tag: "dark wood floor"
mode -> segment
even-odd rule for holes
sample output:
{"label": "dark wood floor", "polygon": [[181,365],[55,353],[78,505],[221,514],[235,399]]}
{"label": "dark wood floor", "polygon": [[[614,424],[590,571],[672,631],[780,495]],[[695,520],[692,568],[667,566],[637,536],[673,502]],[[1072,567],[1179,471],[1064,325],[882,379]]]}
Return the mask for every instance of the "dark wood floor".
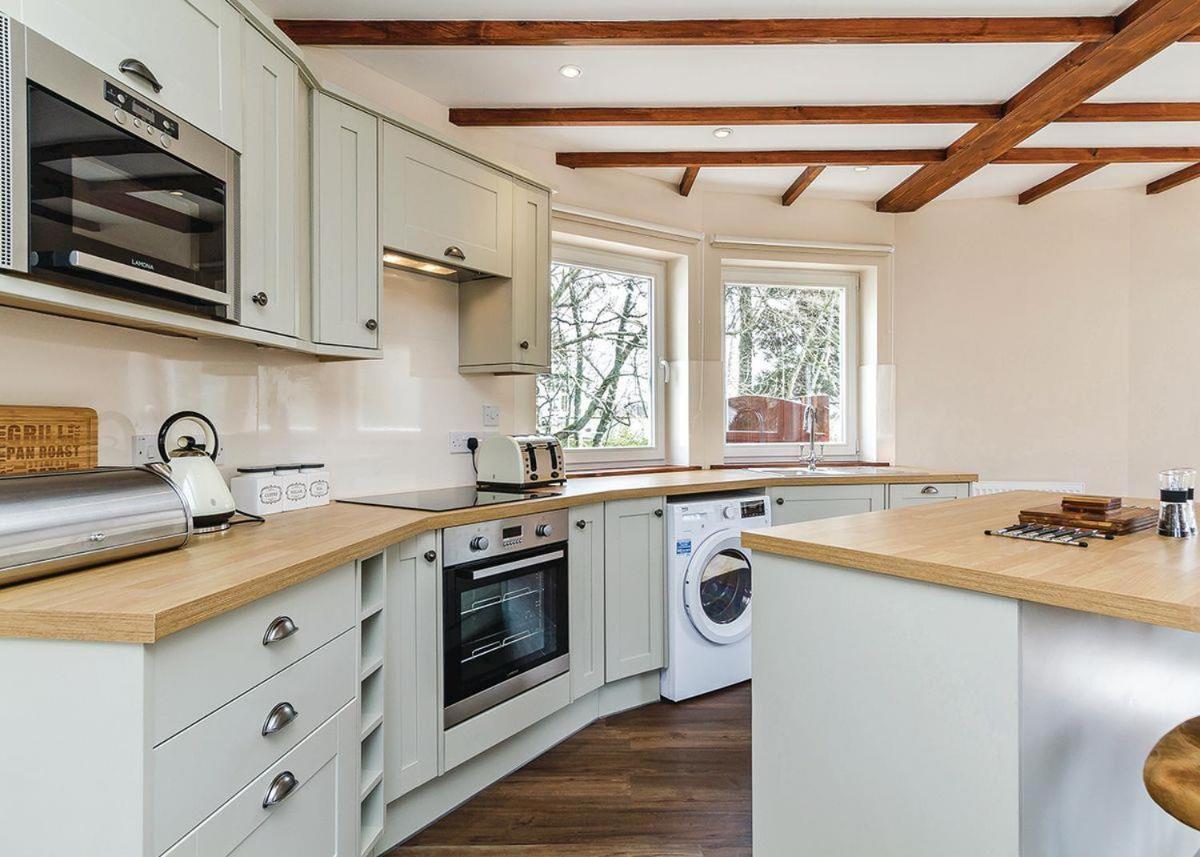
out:
{"label": "dark wood floor", "polygon": [[748,683],[680,704],[663,702],[601,720],[494,785],[405,844],[387,853],[389,857],[516,857],[557,857],[751,857],[751,786],[750,687]]}

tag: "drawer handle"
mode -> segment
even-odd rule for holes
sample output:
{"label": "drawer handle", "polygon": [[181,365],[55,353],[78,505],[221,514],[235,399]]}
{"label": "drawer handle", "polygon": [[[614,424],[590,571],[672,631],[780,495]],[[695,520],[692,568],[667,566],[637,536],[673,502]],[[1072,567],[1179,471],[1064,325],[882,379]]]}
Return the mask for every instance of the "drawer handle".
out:
{"label": "drawer handle", "polygon": [[445,256],[465,261],[465,253],[458,246],[450,245],[444,252]]}
{"label": "drawer handle", "polygon": [[291,771],[284,771],[273,780],[262,803],[263,809],[268,809],[280,803],[290,795],[299,786],[299,781]]}
{"label": "drawer handle", "polygon": [[271,710],[262,727],[262,735],[265,737],[279,732],[298,717],[298,712],[290,702],[281,702]]}
{"label": "drawer handle", "polygon": [[934,495],[939,494],[939,489],[935,486],[929,485],[922,488],[920,493],[924,495]]}
{"label": "drawer handle", "polygon": [[128,58],[123,60],[119,63],[118,68],[122,73],[139,78],[151,87],[155,93],[159,93],[163,87],[156,77],[144,63],[139,60],[132,58]]}
{"label": "drawer handle", "polygon": [[295,622],[288,616],[279,616],[269,625],[264,635],[262,642],[264,646],[286,639],[296,633],[299,629]]}

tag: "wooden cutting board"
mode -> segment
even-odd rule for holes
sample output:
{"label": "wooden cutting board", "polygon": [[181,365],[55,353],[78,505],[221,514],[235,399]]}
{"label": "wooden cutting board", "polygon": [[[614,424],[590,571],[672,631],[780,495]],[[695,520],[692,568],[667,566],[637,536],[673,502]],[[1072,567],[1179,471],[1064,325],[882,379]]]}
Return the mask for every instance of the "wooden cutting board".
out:
{"label": "wooden cutting board", "polygon": [[96,411],[89,408],[0,405],[0,475],[11,475],[95,468],[98,462],[98,417]]}
{"label": "wooden cutting board", "polygon": [[1101,513],[1064,511],[1059,503],[1022,510],[1019,514],[1020,523],[1053,525],[1091,529],[1114,535],[1121,535],[1140,531],[1157,525],[1158,517],[1158,510],[1154,508],[1131,506]]}

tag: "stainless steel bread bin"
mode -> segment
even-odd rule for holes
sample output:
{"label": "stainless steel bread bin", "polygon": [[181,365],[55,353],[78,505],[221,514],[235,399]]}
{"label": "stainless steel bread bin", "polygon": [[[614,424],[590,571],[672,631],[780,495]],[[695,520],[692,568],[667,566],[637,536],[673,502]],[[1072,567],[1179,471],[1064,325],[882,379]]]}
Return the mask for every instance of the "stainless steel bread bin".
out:
{"label": "stainless steel bread bin", "polygon": [[0,586],[145,554],[182,547],[190,538],[193,520],[185,500],[168,476],[148,466],[0,477]]}

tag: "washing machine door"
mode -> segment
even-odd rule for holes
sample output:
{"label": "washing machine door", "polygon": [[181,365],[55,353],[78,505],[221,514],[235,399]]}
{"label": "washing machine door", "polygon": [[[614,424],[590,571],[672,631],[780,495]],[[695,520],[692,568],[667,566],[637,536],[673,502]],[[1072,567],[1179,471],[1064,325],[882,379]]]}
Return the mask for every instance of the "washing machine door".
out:
{"label": "washing machine door", "polygon": [[739,641],[751,632],[751,565],[748,551],[741,547],[738,531],[723,531],[708,538],[694,554],[684,581],[684,599],[687,615],[698,633],[716,644],[729,644]]}

